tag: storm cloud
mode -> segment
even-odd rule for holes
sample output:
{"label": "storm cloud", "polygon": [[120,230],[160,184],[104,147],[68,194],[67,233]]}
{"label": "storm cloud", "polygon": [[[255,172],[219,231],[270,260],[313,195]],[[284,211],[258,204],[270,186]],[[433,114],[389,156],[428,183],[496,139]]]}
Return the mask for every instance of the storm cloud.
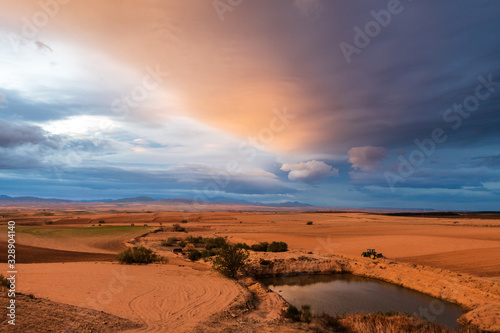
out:
{"label": "storm cloud", "polygon": [[[383,25],[374,17],[388,9],[388,0],[357,2],[317,0],[245,1],[220,16],[209,1],[141,1],[68,2],[60,5],[60,12],[32,36],[26,36],[25,19],[43,9],[37,0],[10,2],[0,14],[1,73],[0,82],[0,166],[4,172],[3,185],[25,177],[44,185],[51,197],[61,186],[60,177],[91,194],[118,196],[119,189],[169,195],[191,195],[195,191],[205,191],[206,186],[239,198],[253,196],[276,200],[301,199],[320,205],[348,204],[375,207],[395,202],[402,207],[433,206],[439,197],[446,201],[455,190],[457,202],[468,200],[478,205],[499,201],[497,188],[480,185],[494,183],[499,169],[498,156],[500,117],[500,64],[497,59],[500,52],[500,5],[494,1],[400,1],[398,11]],[[383,173],[397,173],[403,159],[423,154],[424,160],[399,182],[395,192],[384,192],[389,186]],[[427,155],[416,142],[429,142],[435,129],[441,129],[447,136]],[[480,89],[489,95],[478,100],[473,112],[466,110],[482,79],[491,77],[492,85]],[[348,61],[340,46],[345,42],[358,48]],[[276,120],[276,110],[286,109],[293,117]],[[365,32],[368,25],[379,24],[379,32]],[[119,112],[112,105],[117,99],[125,109]],[[27,195],[31,194],[29,183],[22,183]],[[460,207],[447,200],[448,207]]]}

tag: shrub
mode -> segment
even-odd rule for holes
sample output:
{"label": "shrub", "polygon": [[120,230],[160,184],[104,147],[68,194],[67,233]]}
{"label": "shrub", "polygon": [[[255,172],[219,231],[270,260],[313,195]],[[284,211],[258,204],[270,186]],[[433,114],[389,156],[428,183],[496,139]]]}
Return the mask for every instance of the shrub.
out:
{"label": "shrub", "polygon": [[291,305],[287,308],[286,315],[286,317],[291,319],[295,321],[299,321],[300,319],[301,314],[300,312],[295,306]]}
{"label": "shrub", "polygon": [[133,223],[131,223],[131,226],[135,226],[135,224]]}
{"label": "shrub", "polygon": [[238,248],[233,245],[226,244],[220,248],[217,254],[213,260],[213,265],[215,269],[224,275],[231,278],[235,278],[239,270],[244,267],[249,256],[248,251]]}
{"label": "shrub", "polygon": [[251,249],[250,248],[250,246],[248,244],[244,243],[237,243],[236,242],[235,247],[247,250]]}
{"label": "shrub", "polygon": [[222,237],[217,237],[215,238],[204,238],[203,241],[204,245],[205,243],[205,248],[206,250],[210,250],[216,248],[221,248],[227,244],[226,240]]}
{"label": "shrub", "polygon": [[313,225],[313,221],[309,221],[305,224],[308,225]]}
{"label": "shrub", "polygon": [[173,231],[176,232],[184,232],[187,230],[183,227],[182,227],[178,224],[173,224]]}
{"label": "shrub", "polygon": [[103,220],[98,221],[99,224],[103,224],[106,222]]}
{"label": "shrub", "polygon": [[341,322],[341,317],[339,316],[331,316],[327,314],[323,313],[320,317],[319,315],[320,322],[322,322],[324,326],[334,332],[349,332],[348,328],[344,326]]}
{"label": "shrub", "polygon": [[147,227],[148,225],[149,224],[144,224],[144,227]]}
{"label": "shrub", "polygon": [[196,244],[201,243],[203,238],[200,236],[201,237],[188,236],[186,239],[186,241],[191,243]]}
{"label": "shrub", "polygon": [[192,251],[195,250],[195,245],[191,243],[187,243],[185,247],[184,246],[184,250],[188,251]]}
{"label": "shrub", "polygon": [[186,219],[184,219],[180,222],[183,223],[188,223],[188,220]]}
{"label": "shrub", "polygon": [[301,310],[301,315],[300,317],[302,321],[306,323],[310,323],[312,314],[311,316],[310,306],[308,305],[302,305]]}
{"label": "shrub", "polygon": [[147,264],[162,259],[158,255],[151,250],[143,246],[139,246],[141,247],[136,247],[130,248],[118,254],[117,258],[120,262],[128,264],[138,263],[139,264]]}
{"label": "shrub", "polygon": [[190,251],[188,255],[188,259],[192,261],[196,261],[200,259],[202,256],[202,254],[197,250],[192,250],[194,251]]}
{"label": "shrub", "polygon": [[161,243],[161,245],[166,246],[171,246],[177,243],[178,242],[178,238],[174,237],[170,237],[166,240],[162,240]]}
{"label": "shrub", "polygon": [[254,244],[251,246],[251,250],[256,251],[262,252],[266,252],[268,249],[268,245],[270,245],[266,242],[262,242],[258,244]]}
{"label": "shrub", "polygon": [[184,247],[186,246],[187,242],[184,240],[180,240],[178,243],[179,247],[185,248]]}
{"label": "shrub", "polygon": [[216,255],[218,253],[214,250],[203,250],[201,253],[201,257],[205,259]]}
{"label": "shrub", "polygon": [[7,281],[7,277],[6,279],[3,274],[0,274],[0,287],[10,288],[10,283],[8,279]]}
{"label": "shrub", "polygon": [[285,252],[288,250],[288,246],[287,243],[283,242],[274,242],[274,241],[268,246],[267,250],[270,252]]}
{"label": "shrub", "polygon": [[291,319],[294,321],[301,321],[306,323],[310,323],[312,318],[312,316],[309,305],[302,305],[301,310],[298,310],[296,306],[291,305],[290,304],[286,311],[285,316],[286,317]]}

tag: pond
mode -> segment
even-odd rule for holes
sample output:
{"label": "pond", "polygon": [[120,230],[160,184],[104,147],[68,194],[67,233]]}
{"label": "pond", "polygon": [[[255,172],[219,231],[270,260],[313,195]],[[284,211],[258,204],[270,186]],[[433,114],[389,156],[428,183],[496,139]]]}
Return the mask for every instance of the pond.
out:
{"label": "pond", "polygon": [[464,312],[458,305],[429,296],[425,294],[392,284],[373,279],[361,277],[350,274],[332,274],[330,275],[307,275],[291,277],[284,277],[266,278],[260,280],[263,284],[283,297],[286,301],[300,309],[301,306],[306,304],[311,306],[311,311],[316,314],[326,313],[330,315],[338,315],[355,313],[402,312],[423,318],[435,323],[451,328],[460,327],[456,321]]}

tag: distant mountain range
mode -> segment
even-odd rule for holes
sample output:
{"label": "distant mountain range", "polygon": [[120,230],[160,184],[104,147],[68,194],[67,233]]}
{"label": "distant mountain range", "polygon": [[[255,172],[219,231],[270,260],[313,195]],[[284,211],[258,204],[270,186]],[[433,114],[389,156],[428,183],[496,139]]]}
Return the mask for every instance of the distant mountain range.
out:
{"label": "distant mountain range", "polygon": [[[182,199],[156,199],[146,196],[140,196],[131,198],[95,200],[68,200],[53,198],[42,198],[30,196],[12,197],[5,195],[0,195],[0,201],[19,202],[34,202],[57,203],[103,202],[110,203],[141,203],[164,204],[176,205],[175,204],[189,205],[193,204],[193,200],[181,198]],[[205,202],[208,204],[241,205],[272,207],[316,207],[312,205],[295,201],[291,201],[278,203],[268,203],[254,202],[243,200],[233,199],[222,197],[215,197],[217,198],[210,199]]]}
{"label": "distant mountain range", "polygon": [[0,201],[4,201],[25,202],[54,202],[54,203],[58,202],[63,203],[65,202],[70,203],[75,201],[52,198],[46,198],[48,199],[43,198],[28,196],[16,197],[12,197],[5,195],[0,195]]}

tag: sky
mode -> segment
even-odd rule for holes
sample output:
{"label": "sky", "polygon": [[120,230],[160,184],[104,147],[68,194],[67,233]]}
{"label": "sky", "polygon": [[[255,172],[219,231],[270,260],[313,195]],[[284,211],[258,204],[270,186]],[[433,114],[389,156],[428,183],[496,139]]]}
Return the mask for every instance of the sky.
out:
{"label": "sky", "polygon": [[185,198],[200,202],[220,197],[258,202],[297,201],[319,206],[459,210],[500,210],[500,19],[500,4],[496,1],[438,1],[216,0],[212,1],[98,0],[0,0],[0,194],[81,200],[113,199],[146,195],[155,198]]}

